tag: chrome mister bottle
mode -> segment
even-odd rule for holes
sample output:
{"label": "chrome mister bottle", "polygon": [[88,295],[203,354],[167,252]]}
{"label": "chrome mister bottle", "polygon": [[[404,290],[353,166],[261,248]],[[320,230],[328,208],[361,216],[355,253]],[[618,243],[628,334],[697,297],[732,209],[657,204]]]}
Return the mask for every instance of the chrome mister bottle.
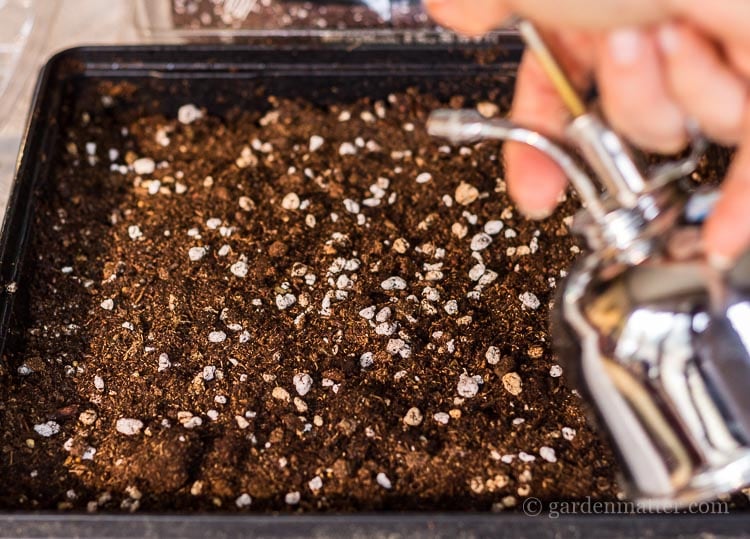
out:
{"label": "chrome mister bottle", "polygon": [[627,495],[652,507],[683,505],[711,499],[750,485],[750,253],[740,259],[730,271],[716,271],[692,243],[715,194],[688,194],[674,181],[692,173],[705,149],[705,141],[694,135],[691,153],[685,159],[646,171],[637,165],[627,145],[602,119],[585,107],[532,23],[520,20],[519,31],[564,100],[573,117],[566,129],[566,140],[593,173],[594,181],[572,153],[546,136],[503,119],[485,119],[473,110],[437,110],[428,119],[428,132],[456,143],[490,139],[510,140],[528,144],[547,154],[564,170],[585,206],[575,218],[574,230],[586,237],[591,252],[573,266],[552,311],[552,329],[558,354],[565,365],[568,379],[580,388],[619,455]]}

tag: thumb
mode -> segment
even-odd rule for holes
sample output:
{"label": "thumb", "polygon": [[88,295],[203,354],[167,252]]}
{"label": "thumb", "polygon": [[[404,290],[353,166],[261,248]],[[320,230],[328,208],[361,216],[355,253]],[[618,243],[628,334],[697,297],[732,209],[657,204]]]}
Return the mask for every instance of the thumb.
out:
{"label": "thumb", "polygon": [[704,239],[709,260],[717,267],[729,267],[750,245],[750,123],[747,116],[745,121],[744,136],[722,188],[722,195],[705,225],[704,230]]}
{"label": "thumb", "polygon": [[428,12],[435,21],[444,26],[449,27],[463,34],[474,36],[481,35],[501,25],[511,12],[507,2],[502,0],[424,0],[424,4]]}
{"label": "thumb", "polygon": [[550,27],[584,30],[600,30],[623,26],[632,26],[645,25],[661,21],[676,14],[675,2],[667,0],[600,0],[593,2],[589,0],[424,0],[424,4],[429,14],[440,24],[469,35],[479,35],[498,27],[512,12]]}

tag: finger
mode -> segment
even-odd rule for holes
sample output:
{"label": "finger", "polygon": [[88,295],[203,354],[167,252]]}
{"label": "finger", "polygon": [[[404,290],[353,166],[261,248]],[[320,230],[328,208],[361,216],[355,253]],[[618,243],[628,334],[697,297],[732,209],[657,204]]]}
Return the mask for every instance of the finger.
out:
{"label": "finger", "polygon": [[543,24],[551,26],[573,29],[603,29],[629,25],[639,25],[648,24],[662,20],[672,15],[673,9],[669,2],[662,0],[610,0],[593,2],[589,0],[508,0],[513,12]]}
{"label": "finger", "polygon": [[746,0],[724,0],[708,2],[704,0],[670,0],[672,10],[674,14],[689,21],[703,31],[708,33],[718,40],[722,40],[727,43],[750,45],[750,35],[747,30],[750,25],[750,3]]}
{"label": "finger", "polygon": [[666,23],[659,28],[658,35],[660,48],[663,54],[666,76],[670,92],[676,99],[685,113],[696,120],[705,134],[723,144],[736,144],[741,134],[743,116],[748,96],[745,83],[731,69],[719,55],[714,45],[690,26],[683,23]]}
{"label": "finger", "polygon": [[722,195],[704,227],[704,239],[709,258],[716,266],[726,267],[742,253],[750,244],[750,219],[748,219],[748,209],[750,207],[750,124],[746,117],[744,125],[744,134],[742,142],[722,188]]}
{"label": "finger", "polygon": [[506,2],[501,0],[424,0],[424,4],[428,12],[435,21],[442,25],[467,35],[477,36],[485,33],[501,25],[510,14],[510,10]]}
{"label": "finger", "polygon": [[667,92],[656,42],[650,32],[635,28],[624,28],[602,35],[597,46],[597,78],[603,105],[609,120],[616,129],[637,145],[649,150],[665,153],[674,153],[686,144],[685,121],[683,114]]}
{"label": "finger", "polygon": [[[517,143],[506,143],[504,149],[509,193],[516,203],[520,211],[529,217],[539,219],[551,214],[566,186],[566,178],[560,169],[544,154],[528,146]],[[567,112],[562,102],[534,57],[530,54],[525,54],[519,69],[515,97],[511,113],[512,119],[517,123],[561,138],[567,117]]]}
{"label": "finger", "polygon": [[732,43],[731,45],[725,47],[725,54],[729,59],[734,69],[739,73],[746,77],[750,77],[750,43],[746,44],[742,44]]}

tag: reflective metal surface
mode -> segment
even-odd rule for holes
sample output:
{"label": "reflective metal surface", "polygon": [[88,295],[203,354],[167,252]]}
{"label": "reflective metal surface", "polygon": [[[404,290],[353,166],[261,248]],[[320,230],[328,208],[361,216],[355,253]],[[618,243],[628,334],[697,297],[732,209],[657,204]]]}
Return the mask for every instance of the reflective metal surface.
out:
{"label": "reflective metal surface", "polygon": [[633,497],[667,505],[691,503],[712,498],[748,485],[750,476],[750,255],[727,274],[719,274],[697,257],[690,260],[654,259],[640,265],[614,269],[594,253],[572,272],[563,293],[558,332],[564,331],[576,346],[559,350],[570,372],[577,372],[575,383],[588,395],[619,453],[626,475],[626,488]]}

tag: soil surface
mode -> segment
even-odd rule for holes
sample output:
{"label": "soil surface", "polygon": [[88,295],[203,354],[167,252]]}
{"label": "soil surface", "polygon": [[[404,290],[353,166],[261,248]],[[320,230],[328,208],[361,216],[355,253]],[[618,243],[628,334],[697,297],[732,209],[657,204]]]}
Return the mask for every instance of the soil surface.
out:
{"label": "soil surface", "polygon": [[[5,509],[330,511],[397,510],[513,510],[529,495],[546,501],[586,497],[611,500],[618,494],[612,453],[587,425],[578,395],[567,387],[547,332],[548,309],[556,288],[580,248],[567,228],[578,205],[571,197],[545,222],[530,222],[516,212],[507,194],[497,143],[452,148],[427,136],[423,125],[429,111],[446,103],[414,89],[383,98],[323,106],[300,99],[268,97],[264,110],[233,110],[216,117],[186,101],[175,117],[143,112],[135,87],[104,82],[84,96],[59,147],[60,158],[36,214],[26,281],[15,284],[19,307],[0,373],[0,506]],[[477,104],[484,115],[503,114],[507,102]],[[449,105],[476,104],[455,96]]]}
{"label": "soil surface", "polygon": [[280,1],[265,0],[261,1],[218,2],[214,0],[172,0],[172,22],[177,29],[184,30],[286,30],[334,30],[400,28],[420,28],[432,26],[427,16],[416,8],[397,10],[386,6],[386,12],[377,12],[363,2],[315,2],[294,0]]}

